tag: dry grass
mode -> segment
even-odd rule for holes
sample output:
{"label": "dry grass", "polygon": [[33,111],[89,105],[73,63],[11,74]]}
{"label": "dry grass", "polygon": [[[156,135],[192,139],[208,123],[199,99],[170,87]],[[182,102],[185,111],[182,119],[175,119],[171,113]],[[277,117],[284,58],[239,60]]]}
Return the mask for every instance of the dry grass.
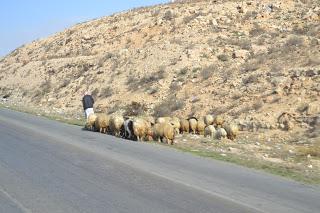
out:
{"label": "dry grass", "polygon": [[320,158],[320,141],[319,141],[315,143],[307,146],[301,146],[296,148],[296,152],[298,156],[303,156],[307,157],[308,155],[312,157],[315,157]]}

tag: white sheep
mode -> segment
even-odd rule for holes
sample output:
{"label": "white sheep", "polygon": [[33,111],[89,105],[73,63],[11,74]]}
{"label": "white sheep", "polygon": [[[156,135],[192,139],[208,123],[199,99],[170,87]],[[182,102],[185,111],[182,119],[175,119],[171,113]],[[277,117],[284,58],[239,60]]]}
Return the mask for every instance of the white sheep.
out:
{"label": "white sheep", "polygon": [[214,126],[212,125],[210,125],[206,127],[204,132],[204,136],[206,137],[215,138],[216,134],[216,130]]}

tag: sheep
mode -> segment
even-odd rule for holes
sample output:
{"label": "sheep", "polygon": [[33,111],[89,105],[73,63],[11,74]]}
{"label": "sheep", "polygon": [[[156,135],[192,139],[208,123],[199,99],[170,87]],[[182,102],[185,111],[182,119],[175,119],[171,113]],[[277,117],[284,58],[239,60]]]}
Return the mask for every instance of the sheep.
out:
{"label": "sheep", "polygon": [[174,127],[169,123],[165,123],[167,122],[163,123],[158,123],[153,126],[153,132],[154,140],[158,140],[160,142],[162,141],[163,143],[163,138],[165,138],[168,144],[171,145],[174,143],[175,131]]}
{"label": "sheep", "polygon": [[204,135],[204,131],[206,126],[203,118],[202,118],[198,120],[197,125],[197,131],[199,134],[200,135]]}
{"label": "sheep", "polygon": [[97,115],[93,113],[91,114],[89,114],[89,115],[86,122],[85,127],[87,130],[94,131],[95,127],[95,121],[97,117]]}
{"label": "sheep", "polygon": [[218,127],[216,131],[216,138],[219,139],[226,138],[227,137],[227,133],[225,129],[223,128]]}
{"label": "sheep", "polygon": [[135,136],[136,136],[138,141],[142,141],[145,138],[150,136],[151,138],[152,134],[151,123],[141,118],[135,118],[133,121],[133,132]]}
{"label": "sheep", "polygon": [[210,125],[206,127],[204,132],[204,136],[206,137],[215,138],[216,132],[216,130],[214,126],[212,125]]}
{"label": "sheep", "polygon": [[111,117],[110,122],[110,129],[113,134],[118,137],[120,137],[121,130],[123,129],[124,122],[124,118],[122,116],[118,115],[115,115]]}
{"label": "sheep", "polygon": [[212,125],[214,120],[214,117],[211,115],[209,114],[204,117],[204,121],[206,125],[207,126]]}
{"label": "sheep", "polygon": [[167,122],[167,123],[171,121],[171,117],[160,117],[156,119],[156,123],[162,123]]}
{"label": "sheep", "polygon": [[224,122],[224,120],[222,116],[218,115],[217,115],[214,120],[214,122],[213,122],[216,127],[222,127],[222,126]]}
{"label": "sheep", "polygon": [[180,131],[182,134],[187,133],[189,133],[189,127],[190,129],[189,121],[185,119],[181,119],[180,122]]}
{"label": "sheep", "polygon": [[195,134],[197,129],[197,119],[195,118],[191,118],[189,119],[189,123],[190,131],[194,134]]}
{"label": "sheep", "polygon": [[127,118],[124,122],[124,138],[128,139],[133,140],[133,119]]}
{"label": "sheep", "polygon": [[98,113],[95,121],[95,128],[101,133],[106,133],[109,128],[110,118],[107,114],[103,113]]}
{"label": "sheep", "polygon": [[173,127],[175,131],[176,134],[179,134],[180,132],[180,125],[181,127],[180,123],[180,119],[176,117],[172,117],[174,118],[171,118],[170,123]]}
{"label": "sheep", "polygon": [[234,124],[227,124],[229,125],[224,125],[224,129],[226,130],[227,134],[227,138],[231,140],[234,140],[238,134],[239,130],[238,125]]}

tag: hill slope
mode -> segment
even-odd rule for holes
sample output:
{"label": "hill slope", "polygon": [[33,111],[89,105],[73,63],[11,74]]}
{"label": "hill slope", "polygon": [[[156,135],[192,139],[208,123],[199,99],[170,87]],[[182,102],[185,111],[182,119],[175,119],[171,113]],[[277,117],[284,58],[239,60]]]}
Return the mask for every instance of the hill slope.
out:
{"label": "hill slope", "polygon": [[[0,60],[0,95],[14,102],[48,109],[52,111],[81,112],[81,97],[84,90],[91,90],[95,96],[97,109],[110,112],[118,111],[127,112],[144,109],[150,114],[160,115],[173,114],[185,117],[193,115],[197,116],[209,113],[222,114],[228,119],[236,119],[244,129],[295,129],[304,132],[313,131],[320,121],[319,117],[320,95],[320,7],[319,1],[276,0],[278,1],[190,1],[137,9],[79,24],[45,39],[38,40],[19,48]],[[287,113],[282,117],[283,121],[278,120],[283,113]]]}

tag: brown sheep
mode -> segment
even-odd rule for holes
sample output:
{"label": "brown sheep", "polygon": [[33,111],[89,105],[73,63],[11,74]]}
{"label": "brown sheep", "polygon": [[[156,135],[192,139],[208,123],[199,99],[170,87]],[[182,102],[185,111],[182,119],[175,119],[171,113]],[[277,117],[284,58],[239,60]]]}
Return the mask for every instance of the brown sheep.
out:
{"label": "brown sheep", "polygon": [[106,133],[109,128],[110,118],[107,114],[103,113],[98,113],[95,121],[95,128],[101,133]]}
{"label": "brown sheep", "polygon": [[171,124],[167,123],[158,123],[153,126],[153,132],[154,140],[158,140],[160,142],[162,141],[163,143],[163,138],[165,138],[168,144],[171,145],[174,143],[175,132],[174,128]]}
{"label": "brown sheep", "polygon": [[197,119],[195,118],[191,118],[189,119],[189,123],[190,131],[194,134],[196,134],[197,126]]}
{"label": "brown sheep", "polygon": [[197,125],[197,131],[200,135],[204,135],[204,131],[206,126],[203,118],[202,118],[198,120]]}
{"label": "brown sheep", "polygon": [[122,116],[118,115],[115,115],[111,117],[110,122],[110,130],[115,136],[120,137],[121,130],[124,128],[124,118]]}
{"label": "brown sheep", "polygon": [[97,115],[95,114],[89,114],[89,115],[86,122],[85,127],[87,130],[94,131],[95,125],[95,121],[97,117]]}
{"label": "brown sheep", "polygon": [[238,125],[234,124],[227,124],[229,125],[224,125],[224,129],[225,129],[227,133],[227,137],[228,139],[233,140],[237,137],[239,130]]}
{"label": "brown sheep", "polygon": [[209,114],[204,117],[204,121],[206,125],[207,126],[212,125],[214,121],[214,117],[211,115]]}
{"label": "brown sheep", "polygon": [[156,119],[156,123],[162,123],[167,122],[168,124],[171,120],[171,117],[160,117]]}
{"label": "brown sheep", "polygon": [[150,137],[152,136],[152,132],[151,123],[141,118],[137,118],[133,119],[133,132],[135,136],[136,136],[138,141],[142,141],[146,138],[150,136]]}
{"label": "brown sheep", "polygon": [[189,133],[189,127],[190,129],[189,121],[185,119],[181,119],[180,122],[180,130],[182,134],[187,133]]}
{"label": "brown sheep", "polygon": [[224,120],[222,116],[218,115],[217,115],[214,120],[214,122],[213,122],[216,127],[222,127],[222,126],[224,122]]}

